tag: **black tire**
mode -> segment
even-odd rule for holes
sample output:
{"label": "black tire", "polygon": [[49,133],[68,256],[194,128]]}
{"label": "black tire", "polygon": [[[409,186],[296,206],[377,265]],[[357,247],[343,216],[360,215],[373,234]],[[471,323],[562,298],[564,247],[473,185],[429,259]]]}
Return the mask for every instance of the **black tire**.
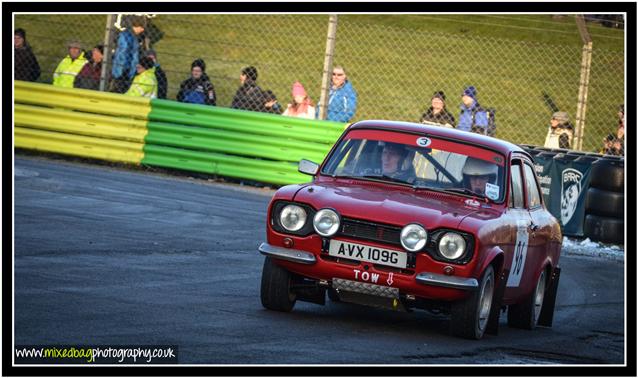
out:
{"label": "black tire", "polygon": [[585,215],[584,235],[594,241],[599,241],[607,243],[620,244],[624,244],[624,221],[621,219],[603,217],[590,214]]}
{"label": "black tire", "polygon": [[339,295],[335,289],[331,288],[330,288],[328,289],[327,290],[327,295],[329,299],[333,302],[341,302]]}
{"label": "black tire", "polygon": [[450,331],[453,335],[469,339],[482,339],[488,324],[490,311],[493,302],[496,282],[493,268],[490,264],[483,274],[480,281],[478,290],[472,292],[470,296],[463,300],[452,304],[451,309]]}
{"label": "black tire", "polygon": [[590,187],[617,192],[624,192],[624,161],[613,159],[604,158],[592,163],[590,177]]}
{"label": "black tire", "polygon": [[533,329],[537,326],[539,317],[542,309],[547,285],[547,274],[545,270],[543,270],[540,275],[535,286],[535,288],[523,302],[508,306],[507,318],[508,322],[508,326],[515,328],[527,329],[529,330]]}
{"label": "black tire", "polygon": [[290,290],[291,282],[291,273],[275,264],[270,257],[266,257],[263,266],[261,282],[261,301],[263,306],[268,309],[277,311],[290,312],[294,306],[296,301],[296,295]]}
{"label": "black tire", "polygon": [[596,215],[613,218],[624,219],[624,193],[621,193],[603,190],[590,187],[586,193],[585,210],[586,213]]}

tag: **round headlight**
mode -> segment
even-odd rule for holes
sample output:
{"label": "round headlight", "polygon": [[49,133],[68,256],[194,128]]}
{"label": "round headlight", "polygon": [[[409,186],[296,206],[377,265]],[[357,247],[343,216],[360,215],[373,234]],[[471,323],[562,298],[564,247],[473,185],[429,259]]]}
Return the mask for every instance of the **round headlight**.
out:
{"label": "round headlight", "polygon": [[421,226],[417,224],[408,224],[403,228],[401,232],[400,239],[402,246],[407,250],[411,252],[415,252],[421,250],[425,245],[427,241],[427,233],[425,229]]}
{"label": "round headlight", "polygon": [[334,211],[330,209],[323,209],[318,211],[314,217],[313,221],[313,225],[315,230],[319,235],[324,236],[331,236],[335,234],[338,230],[340,225],[340,219],[338,214]]}
{"label": "round headlight", "polygon": [[291,231],[298,231],[305,225],[307,216],[306,211],[302,207],[295,205],[287,205],[281,210],[280,217],[280,223],[286,230]]}
{"label": "round headlight", "polygon": [[439,252],[446,258],[452,260],[457,259],[463,255],[465,251],[466,247],[466,243],[464,238],[460,235],[452,232],[448,232],[440,239],[439,244]]}

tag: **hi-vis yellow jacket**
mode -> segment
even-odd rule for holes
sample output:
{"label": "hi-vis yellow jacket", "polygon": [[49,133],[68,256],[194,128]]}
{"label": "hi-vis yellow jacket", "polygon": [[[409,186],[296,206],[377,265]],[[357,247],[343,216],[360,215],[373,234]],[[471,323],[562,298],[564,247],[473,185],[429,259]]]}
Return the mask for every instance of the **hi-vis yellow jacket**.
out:
{"label": "hi-vis yellow jacket", "polygon": [[79,57],[74,60],[71,59],[70,55],[68,55],[60,62],[55,71],[53,77],[53,85],[61,87],[74,88],[74,80],[77,75],[81,70],[84,65],[87,61],[84,55],[83,51],[79,56]]}
{"label": "hi-vis yellow jacket", "polygon": [[157,94],[158,90],[157,81],[155,74],[155,67],[148,69],[141,73],[136,75],[131,86],[125,95],[131,96],[142,97],[157,98]]}

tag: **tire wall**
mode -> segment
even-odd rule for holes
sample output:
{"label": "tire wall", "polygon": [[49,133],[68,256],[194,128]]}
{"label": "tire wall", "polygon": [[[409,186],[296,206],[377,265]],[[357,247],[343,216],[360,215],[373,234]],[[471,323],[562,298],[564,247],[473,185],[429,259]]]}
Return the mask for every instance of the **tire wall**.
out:
{"label": "tire wall", "polygon": [[559,220],[564,236],[587,237],[594,241],[618,244],[624,244],[624,159],[605,155],[582,154],[574,152],[538,150],[527,146],[522,147],[528,151],[532,151],[536,172],[547,209]]}

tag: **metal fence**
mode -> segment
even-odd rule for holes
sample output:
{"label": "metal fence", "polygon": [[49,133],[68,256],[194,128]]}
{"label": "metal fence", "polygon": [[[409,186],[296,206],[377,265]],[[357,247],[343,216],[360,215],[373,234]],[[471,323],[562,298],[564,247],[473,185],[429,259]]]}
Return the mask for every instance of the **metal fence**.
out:
{"label": "metal fence", "polygon": [[[496,137],[518,143],[543,145],[551,116],[556,111],[566,111],[575,124],[579,101],[586,104],[582,150],[598,152],[605,136],[616,131],[618,123],[618,106],[624,102],[624,52],[593,48],[588,83],[581,81],[583,49],[575,45],[568,46],[423,31],[358,22],[356,17],[338,18],[332,64],[343,66],[358,95],[358,105],[353,121],[367,119],[388,119],[418,122],[427,108],[435,91],[445,91],[447,109],[458,119],[463,88],[468,85],[476,86],[478,102],[483,106],[495,109]],[[181,15],[159,14],[148,20],[143,47],[154,49],[168,80],[168,99],[175,99],[181,83],[190,76],[191,62],[200,57],[206,62],[206,72],[215,88],[218,106],[229,106],[239,85],[239,76],[242,67],[253,66],[258,70],[258,83],[262,89],[273,91],[283,106],[291,102],[291,86],[294,81],[302,82],[313,102],[319,101],[324,66],[329,15]],[[85,50],[105,41],[108,30],[108,15],[53,15],[16,14],[14,27],[26,30],[26,38],[39,62],[41,72],[37,82],[51,82],[56,66],[67,53],[66,44],[70,38],[79,39]],[[582,96],[583,85],[587,83],[587,97]],[[109,50],[113,50],[115,43],[111,40]]]}

